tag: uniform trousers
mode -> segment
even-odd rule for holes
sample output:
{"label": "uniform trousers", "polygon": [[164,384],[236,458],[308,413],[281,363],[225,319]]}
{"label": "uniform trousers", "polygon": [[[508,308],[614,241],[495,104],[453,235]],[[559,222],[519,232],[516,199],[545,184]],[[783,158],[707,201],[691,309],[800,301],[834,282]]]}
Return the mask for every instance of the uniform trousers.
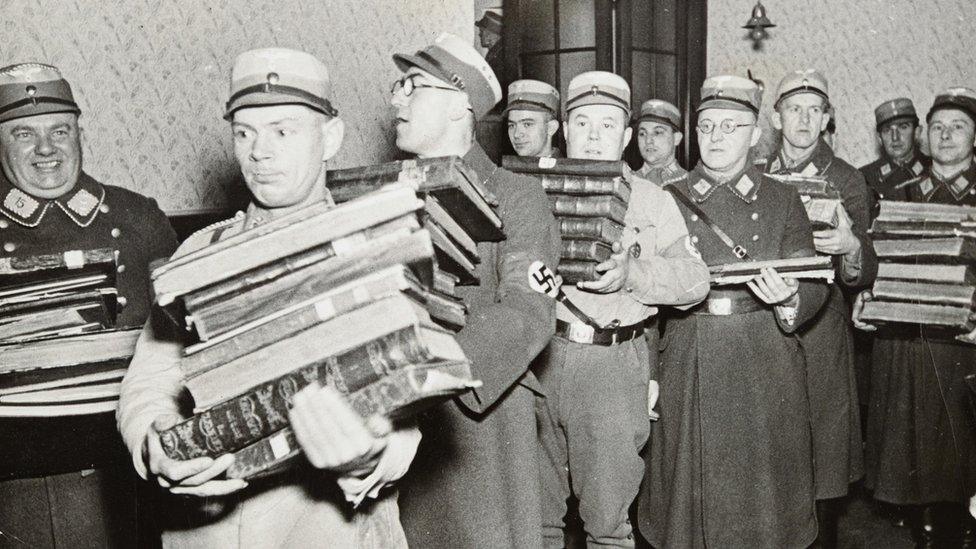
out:
{"label": "uniform trousers", "polygon": [[[547,348],[546,367],[537,374],[546,394],[539,422],[543,495],[543,531],[546,547],[563,547],[563,530],[568,498],[571,492],[579,499],[579,513],[583,522],[588,546],[634,547],[633,530],[628,517],[628,509],[636,497],[644,472],[643,460],[639,454],[648,439],[647,387],[650,369],[648,341],[643,337],[610,346],[575,343],[556,336]],[[657,329],[652,327],[655,342],[651,349],[656,349]]]}

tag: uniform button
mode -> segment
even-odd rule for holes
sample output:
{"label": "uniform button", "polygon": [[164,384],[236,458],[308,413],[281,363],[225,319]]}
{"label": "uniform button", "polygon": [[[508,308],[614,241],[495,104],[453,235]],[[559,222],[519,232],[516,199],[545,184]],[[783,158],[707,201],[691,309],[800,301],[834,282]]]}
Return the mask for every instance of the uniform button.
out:
{"label": "uniform button", "polygon": [[102,204],[99,208],[100,212],[103,213],[108,213],[110,210],[109,206],[106,204]]}
{"label": "uniform button", "polygon": [[751,219],[754,220],[754,221],[759,219],[759,217],[758,213],[755,212],[751,214]]}
{"label": "uniform button", "polygon": [[127,303],[127,299],[123,296],[118,296],[117,301],[117,302],[120,307],[125,307]]}
{"label": "uniform button", "polygon": [[696,214],[692,214],[691,216],[691,220],[693,221],[697,221],[698,220],[698,216]]}
{"label": "uniform button", "polygon": [[759,235],[753,235],[752,240],[754,241],[758,241],[759,239]]}
{"label": "uniform button", "polygon": [[882,193],[879,193],[879,197],[880,199],[884,199],[885,197],[886,196]]}
{"label": "uniform button", "polygon": [[122,273],[124,272],[126,267],[125,266],[120,264],[119,266],[118,264],[117,271],[118,273]]}
{"label": "uniform button", "polygon": [[15,243],[9,242],[8,242],[3,245],[3,248],[6,252],[11,253],[15,251],[17,247]]}
{"label": "uniform button", "polygon": [[692,236],[691,239],[692,243],[698,244],[699,238],[698,236]]}
{"label": "uniform button", "polygon": [[5,220],[0,220],[0,229],[5,229],[9,227],[9,222]]}
{"label": "uniform button", "polygon": [[121,230],[118,228],[113,228],[111,231],[111,236],[114,238],[118,238],[121,234]]}

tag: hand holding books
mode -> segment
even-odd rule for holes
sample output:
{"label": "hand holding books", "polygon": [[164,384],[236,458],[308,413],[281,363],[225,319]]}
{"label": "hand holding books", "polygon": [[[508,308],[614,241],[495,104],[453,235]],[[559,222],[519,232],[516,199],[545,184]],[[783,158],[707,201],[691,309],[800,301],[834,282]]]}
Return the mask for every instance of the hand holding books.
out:
{"label": "hand holding books", "polygon": [[614,293],[623,287],[629,274],[629,264],[631,256],[631,247],[625,247],[620,241],[612,243],[612,253],[610,258],[596,265],[595,269],[601,275],[597,280],[576,282],[577,288],[603,294]]}
{"label": "hand holding books", "polygon": [[837,206],[837,227],[813,231],[814,243],[815,247],[818,252],[831,255],[846,255],[856,253],[860,248],[861,244],[852,231],[852,221],[843,206]]}
{"label": "hand holding books", "polygon": [[858,294],[852,307],[852,320],[854,327],[863,331],[872,332],[877,330],[876,326],[861,320],[861,314],[864,309],[865,303],[873,300],[872,290],[868,289],[862,291]]}
{"label": "hand holding books", "polygon": [[747,282],[747,286],[759,299],[768,304],[792,307],[797,306],[799,284],[796,279],[782,276],[774,269],[770,267],[763,267],[755,278]]}
{"label": "hand holding books", "polygon": [[216,458],[208,457],[200,457],[187,460],[179,460],[168,457],[162,448],[159,433],[176,425],[183,418],[173,414],[165,414],[155,419],[146,438],[144,457],[150,472],[155,475],[160,486],[169,490],[172,494],[202,497],[221,496],[236,492],[246,487],[248,483],[241,479],[218,479],[233,463],[235,457],[231,454],[225,454]]}

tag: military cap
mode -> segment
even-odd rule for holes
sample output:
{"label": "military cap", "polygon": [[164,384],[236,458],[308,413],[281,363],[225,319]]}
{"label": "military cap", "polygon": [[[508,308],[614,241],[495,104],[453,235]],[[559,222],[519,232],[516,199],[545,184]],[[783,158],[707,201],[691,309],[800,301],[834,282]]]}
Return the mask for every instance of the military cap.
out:
{"label": "military cap", "polygon": [[677,107],[666,101],[655,99],[651,99],[642,103],[639,117],[639,121],[651,120],[669,125],[676,131],[681,131],[681,114]]}
{"label": "military cap", "polygon": [[74,99],[70,86],[55,66],[32,62],[12,65],[0,68],[0,122],[42,114],[68,112],[80,115],[81,111]]}
{"label": "military cap", "polygon": [[476,119],[480,119],[494,107],[502,98],[502,91],[496,75],[483,57],[468,42],[453,34],[443,33],[429,46],[412,54],[394,54],[393,59],[400,70],[406,72],[412,66],[423,70],[466,93],[470,102]]}
{"label": "military cap", "polygon": [[915,107],[910,98],[897,98],[885,102],[879,105],[874,111],[876,120],[876,128],[880,129],[882,125],[892,120],[906,118],[912,119],[917,123],[918,119]]}
{"label": "military cap", "polygon": [[327,68],[322,62],[310,54],[292,49],[272,47],[245,51],[238,56],[231,72],[230,97],[226,104],[224,118],[229,120],[236,110],[247,107],[293,104],[303,105],[330,116],[337,116],[339,112],[331,105],[331,84]]}
{"label": "military cap", "polygon": [[500,35],[502,34],[503,26],[503,20],[502,15],[494,11],[486,10],[481,19],[474,24],[480,28],[488,30]]}
{"label": "military cap", "polygon": [[787,74],[780,82],[776,92],[776,99],[773,107],[778,106],[781,101],[787,97],[801,93],[813,93],[824,98],[825,101],[829,99],[827,79],[821,74],[813,69],[806,69],[802,70],[797,70]]}
{"label": "military cap", "polygon": [[623,109],[629,120],[630,114],[630,107],[631,91],[627,81],[617,74],[603,71],[590,71],[579,74],[570,81],[567,92],[564,111],[567,115],[572,109],[586,105],[601,104],[617,106]]}
{"label": "military cap", "polygon": [[558,118],[560,97],[558,91],[550,85],[542,81],[527,79],[513,81],[508,87],[508,102],[504,111],[505,115],[512,110],[521,110],[549,112]]}
{"label": "military cap", "polygon": [[939,110],[950,109],[958,109],[967,113],[976,123],[976,91],[970,88],[962,87],[952,87],[938,94],[935,99],[932,107],[927,114],[926,120],[929,121],[934,113]]}
{"label": "military cap", "polygon": [[720,75],[705,79],[701,89],[701,101],[698,107],[697,112],[712,108],[738,110],[758,114],[761,104],[762,92],[757,83],[747,78],[733,75]]}

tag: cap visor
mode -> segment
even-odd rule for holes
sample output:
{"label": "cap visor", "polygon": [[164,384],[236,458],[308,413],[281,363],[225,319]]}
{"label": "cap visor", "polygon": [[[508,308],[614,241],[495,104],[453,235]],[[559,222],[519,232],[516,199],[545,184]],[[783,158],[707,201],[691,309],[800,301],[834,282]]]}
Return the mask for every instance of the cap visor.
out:
{"label": "cap visor", "polygon": [[587,94],[589,95],[573,102],[569,108],[567,113],[580,107],[588,105],[609,105],[618,107],[624,110],[628,117],[630,117],[630,111],[629,107],[618,101],[614,101],[602,95],[593,95]]}
{"label": "cap visor", "polygon": [[44,114],[63,113],[73,113],[80,116],[81,112],[77,106],[47,103],[39,103],[37,106],[29,105],[22,106],[0,114],[0,122],[5,122],[11,120]]}
{"label": "cap visor", "polygon": [[394,54],[393,59],[398,68],[404,73],[408,71],[412,66],[423,70],[429,73],[436,78],[441,79],[440,70],[435,67],[429,62],[417,56],[408,54]]}
{"label": "cap visor", "polygon": [[325,114],[320,106],[308,101],[294,95],[279,93],[252,93],[238,98],[224,113],[223,118],[229,120],[234,112],[243,108],[282,105],[304,105],[316,111]]}
{"label": "cap visor", "polygon": [[669,119],[659,116],[651,114],[647,114],[640,116],[637,120],[638,123],[645,121],[651,121],[670,126],[676,131],[680,131],[680,125]]}
{"label": "cap visor", "polygon": [[720,99],[711,99],[704,102],[698,107],[696,112],[701,112],[707,109],[718,109],[733,110],[753,113],[757,112],[738,102]]}
{"label": "cap visor", "polygon": [[503,115],[507,115],[511,111],[515,110],[539,112],[547,112],[555,115],[555,111],[552,110],[533,103],[521,102],[516,101],[509,104],[506,107],[502,112]]}

